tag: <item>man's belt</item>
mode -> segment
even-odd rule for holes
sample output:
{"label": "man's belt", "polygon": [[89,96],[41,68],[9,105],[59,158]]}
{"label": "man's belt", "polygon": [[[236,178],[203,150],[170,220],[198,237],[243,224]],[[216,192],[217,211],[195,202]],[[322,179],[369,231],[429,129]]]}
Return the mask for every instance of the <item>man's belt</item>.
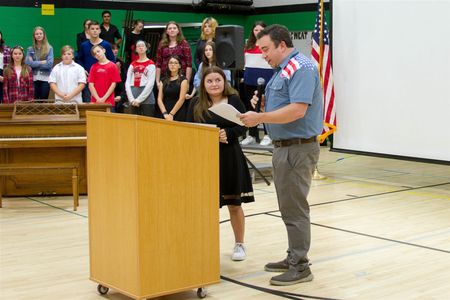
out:
{"label": "man's belt", "polygon": [[296,138],[281,140],[273,140],[272,143],[273,144],[275,148],[280,147],[287,147],[292,145],[301,144],[305,144],[315,142],[317,141],[317,137],[315,136],[308,138]]}

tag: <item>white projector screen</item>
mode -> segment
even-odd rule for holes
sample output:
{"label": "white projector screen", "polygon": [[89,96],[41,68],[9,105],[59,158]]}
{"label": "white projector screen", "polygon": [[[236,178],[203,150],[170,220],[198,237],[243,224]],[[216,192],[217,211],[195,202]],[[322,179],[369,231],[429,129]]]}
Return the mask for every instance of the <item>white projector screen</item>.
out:
{"label": "white projector screen", "polygon": [[445,161],[450,163],[450,0],[332,0],[332,43],[337,125],[333,148],[340,149]]}

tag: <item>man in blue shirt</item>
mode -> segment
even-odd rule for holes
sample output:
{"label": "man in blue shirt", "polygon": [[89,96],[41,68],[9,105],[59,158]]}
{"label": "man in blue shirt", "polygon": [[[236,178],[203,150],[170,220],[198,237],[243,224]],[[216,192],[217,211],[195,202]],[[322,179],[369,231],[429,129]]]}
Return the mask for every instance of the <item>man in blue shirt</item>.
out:
{"label": "man in blue shirt", "polygon": [[[265,122],[269,134],[273,141],[274,148],[273,157],[273,172],[279,207],[288,235],[288,244],[287,257],[279,262],[265,264],[265,271],[285,272],[271,278],[270,283],[274,285],[289,285],[313,280],[313,276],[310,269],[307,255],[311,242],[309,207],[307,200],[312,178],[313,171],[318,161],[320,149],[316,137],[321,134],[323,121],[323,95],[318,70],[312,62],[294,48],[288,29],[281,25],[272,25],[267,27],[258,34],[257,42],[262,52],[263,58],[275,69],[275,73],[267,85],[265,91],[265,111],[259,113],[250,111],[241,115],[241,119],[247,127],[252,127]],[[259,95],[255,95],[252,100],[254,106],[258,100]]]}

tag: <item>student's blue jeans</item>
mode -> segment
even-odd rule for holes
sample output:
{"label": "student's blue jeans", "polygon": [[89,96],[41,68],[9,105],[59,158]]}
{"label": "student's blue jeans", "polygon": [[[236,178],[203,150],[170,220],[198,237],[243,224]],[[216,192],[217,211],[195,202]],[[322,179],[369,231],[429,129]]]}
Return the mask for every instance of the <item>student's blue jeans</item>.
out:
{"label": "student's blue jeans", "polygon": [[87,83],[85,87],[82,91],[82,101],[85,103],[90,103],[91,101],[91,94]]}
{"label": "student's blue jeans", "polygon": [[46,81],[41,81],[37,80],[39,81],[34,81],[34,87],[35,91],[34,92],[34,99],[48,99],[49,97],[50,87],[48,82]]}

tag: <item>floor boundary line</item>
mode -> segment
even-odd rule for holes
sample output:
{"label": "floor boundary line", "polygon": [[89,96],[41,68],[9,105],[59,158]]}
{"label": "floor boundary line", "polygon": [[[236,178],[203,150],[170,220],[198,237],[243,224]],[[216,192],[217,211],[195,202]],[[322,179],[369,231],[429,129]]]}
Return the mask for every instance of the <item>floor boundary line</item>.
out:
{"label": "floor boundary line", "polygon": [[[358,235],[377,239],[407,245],[426,249],[434,251],[442,252],[450,254],[450,251],[442,249],[421,245],[393,239],[368,234],[350,230],[335,227],[311,222],[311,225],[317,226],[330,229],[344,232]],[[279,218],[281,218],[281,216],[268,213],[267,215]]]}
{"label": "floor boundary line", "polygon": [[378,196],[409,191],[427,188],[430,188],[450,184],[450,182],[444,182],[446,183],[441,183],[432,185],[424,186],[409,188],[401,189],[393,191],[386,192],[380,193],[361,196],[356,197],[337,200],[319,203],[309,205],[311,207],[323,205],[336,203],[348,201],[361,199]]}
{"label": "floor boundary line", "polygon": [[281,297],[291,299],[304,299],[299,297],[302,297],[311,299],[326,300],[340,300],[338,299],[323,297],[313,296],[281,291],[262,287],[250,284],[240,281],[221,275],[221,279],[228,281],[235,284],[261,291],[267,293],[275,295]]}

